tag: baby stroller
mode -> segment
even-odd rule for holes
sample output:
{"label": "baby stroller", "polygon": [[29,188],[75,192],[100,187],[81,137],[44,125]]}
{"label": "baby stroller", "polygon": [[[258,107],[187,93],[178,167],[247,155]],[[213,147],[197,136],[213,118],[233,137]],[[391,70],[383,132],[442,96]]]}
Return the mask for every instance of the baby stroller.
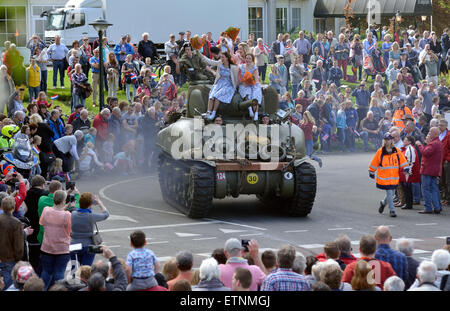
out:
{"label": "baby stroller", "polygon": [[371,76],[374,81],[376,75],[379,74],[383,77],[386,78],[385,72],[387,68],[382,53],[378,48],[379,47],[375,47],[370,54],[371,55],[366,55],[363,66],[364,69],[363,74],[363,78],[366,82],[369,75],[370,76]]}

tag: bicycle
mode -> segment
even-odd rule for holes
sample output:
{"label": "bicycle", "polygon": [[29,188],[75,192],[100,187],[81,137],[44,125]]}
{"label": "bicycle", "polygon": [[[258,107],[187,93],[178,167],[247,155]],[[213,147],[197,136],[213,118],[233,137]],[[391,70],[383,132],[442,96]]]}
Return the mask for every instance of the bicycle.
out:
{"label": "bicycle", "polygon": [[164,72],[164,67],[168,65],[168,64],[165,58],[161,57],[163,58],[159,58],[154,61],[153,60],[154,68],[154,72],[157,76],[159,79],[161,76]]}

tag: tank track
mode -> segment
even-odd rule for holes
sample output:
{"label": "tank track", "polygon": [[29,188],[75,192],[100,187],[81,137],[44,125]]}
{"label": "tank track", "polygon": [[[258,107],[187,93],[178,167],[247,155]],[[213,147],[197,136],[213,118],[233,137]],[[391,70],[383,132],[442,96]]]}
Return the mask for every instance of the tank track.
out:
{"label": "tank track", "polygon": [[299,217],[304,217],[308,215],[311,211],[313,206],[316,194],[317,186],[317,179],[315,169],[310,163],[304,162],[295,168],[295,188],[294,197],[288,201],[285,207],[287,212],[290,216]]}
{"label": "tank track", "polygon": [[295,168],[294,174],[295,176],[295,185],[294,196],[289,199],[282,199],[274,195],[265,197],[257,195],[258,199],[263,203],[263,210],[269,211],[275,207],[280,207],[289,215],[295,217],[305,217],[311,212],[315,198],[317,185],[315,169],[310,163],[306,162]]}
{"label": "tank track", "polygon": [[166,154],[162,152],[159,157],[159,181],[163,198],[169,204],[180,211],[187,216],[191,218],[202,218],[207,216],[211,208],[214,194],[214,168],[206,164],[201,162],[181,160],[175,160]]}

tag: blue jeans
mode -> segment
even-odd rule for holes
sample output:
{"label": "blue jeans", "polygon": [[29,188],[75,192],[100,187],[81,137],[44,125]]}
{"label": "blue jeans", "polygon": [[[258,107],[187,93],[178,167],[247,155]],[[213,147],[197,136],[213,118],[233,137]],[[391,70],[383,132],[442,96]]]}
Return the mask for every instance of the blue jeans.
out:
{"label": "blue jeans", "polygon": [[421,196],[422,198],[421,188],[421,184],[419,183],[412,183],[413,195],[413,201],[416,202],[420,202]]}
{"label": "blue jeans", "polygon": [[386,195],[383,201],[384,204],[387,204],[391,212],[395,212],[395,208],[394,206],[393,199],[395,191],[395,189],[391,189],[393,190],[386,190]]}
{"label": "blue jeans", "polygon": [[40,90],[45,92],[46,94],[47,92],[47,77],[48,71],[46,70],[42,70],[41,73],[41,77]]}
{"label": "blue jeans", "polygon": [[[130,84],[126,83],[125,86],[126,95],[129,102],[131,103],[134,98],[136,95],[136,88],[135,84]],[[130,98],[130,87],[132,87],[133,93],[133,98]]]}
{"label": "blue jeans", "polygon": [[369,138],[374,138],[375,140],[375,147],[378,148],[381,146],[381,135],[380,133],[374,134],[364,131],[360,133],[362,140],[363,138],[364,146],[364,150],[367,151],[368,151],[368,142]]}
{"label": "blue jeans", "polygon": [[29,102],[31,103],[33,99],[38,99],[38,97],[40,90],[40,86],[36,87],[29,87]]}
{"label": "blue jeans", "polygon": [[86,265],[91,266],[93,262],[95,257],[95,253],[88,253],[88,247],[86,246],[81,249],[82,250],[76,251],[74,251],[70,253],[70,257],[72,264],[72,270],[74,270],[75,262],[76,259],[80,264],[81,265]]}
{"label": "blue jeans", "polygon": [[294,84],[293,82],[292,87],[292,98],[295,99],[297,98],[298,88],[298,84]]}
{"label": "blue jeans", "polygon": [[48,254],[41,252],[41,256],[40,259],[42,267],[41,279],[45,282],[45,292],[50,287],[58,280],[63,279],[67,265],[70,260],[70,254],[64,254],[56,255]]}
{"label": "blue jeans", "polygon": [[313,153],[313,147],[314,145],[313,140],[305,140],[306,150],[306,154],[312,159],[316,161],[319,161],[320,159],[311,153]]}
{"label": "blue jeans", "polygon": [[60,83],[61,87],[64,86],[64,61],[62,60],[53,60],[53,86],[56,87],[57,83],[57,76],[59,70],[60,79]]}
{"label": "blue jeans", "polygon": [[337,128],[337,133],[339,141],[340,150],[343,151],[344,151],[345,147],[345,128]]}
{"label": "blue jeans", "polygon": [[72,112],[74,111],[76,106],[79,104],[85,106],[85,98],[77,94],[73,93],[72,96]]}
{"label": "blue jeans", "polygon": [[435,211],[440,211],[441,209],[440,194],[438,184],[438,180],[436,176],[421,175],[422,186],[424,201],[425,210],[429,212],[433,211],[433,206]]}
{"label": "blue jeans", "polygon": [[16,262],[0,262],[0,274],[3,278],[3,283],[4,281],[5,286],[3,290],[5,290],[9,287],[11,286],[12,282],[11,273]]}

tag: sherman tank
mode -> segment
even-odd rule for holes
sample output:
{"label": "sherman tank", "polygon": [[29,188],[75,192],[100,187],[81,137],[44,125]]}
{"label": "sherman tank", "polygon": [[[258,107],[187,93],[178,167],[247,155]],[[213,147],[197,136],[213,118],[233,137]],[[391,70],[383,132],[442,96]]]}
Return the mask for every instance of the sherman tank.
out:
{"label": "sherman tank", "polygon": [[160,149],[158,175],[163,199],[190,218],[202,218],[207,216],[213,206],[213,199],[222,199],[229,196],[236,198],[241,195],[255,195],[263,204],[261,206],[273,209],[282,209],[291,216],[302,217],[306,216],[311,212],[316,194],[316,171],[306,154],[305,141],[303,131],[296,125],[290,122],[289,114],[278,109],[278,95],[274,87],[263,88],[263,100],[259,109],[259,114],[270,118],[270,124],[261,124],[250,117],[248,107],[257,103],[253,100],[244,100],[236,92],[230,104],[221,103],[217,112],[223,120],[223,125],[205,119],[205,114],[207,110],[208,96],[211,86],[206,82],[198,81],[189,85],[187,100],[187,107],[179,117],[171,120],[157,135],[157,145]]}

